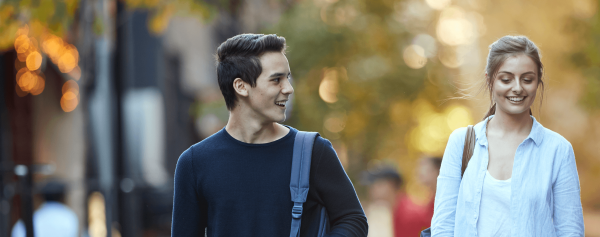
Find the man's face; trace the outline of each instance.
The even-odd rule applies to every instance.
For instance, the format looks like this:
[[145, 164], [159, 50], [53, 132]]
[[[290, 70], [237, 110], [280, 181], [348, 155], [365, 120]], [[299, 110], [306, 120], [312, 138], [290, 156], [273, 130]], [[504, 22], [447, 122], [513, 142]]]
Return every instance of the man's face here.
[[426, 159], [421, 159], [419, 163], [418, 176], [419, 181], [424, 185], [431, 188], [435, 189], [436, 187], [437, 182], [437, 178], [439, 174], [439, 169], [436, 169], [432, 162]]
[[[369, 192], [370, 200], [374, 202], [384, 201], [386, 202], [390, 202], [394, 200], [396, 195], [397, 189], [392, 181], [385, 179], [379, 179], [372, 183], [369, 188]], [[389, 203], [387, 204], [393, 205], [393, 203]]]
[[259, 57], [262, 68], [262, 72], [256, 80], [256, 86], [248, 88], [248, 99], [250, 108], [254, 113], [257, 119], [264, 123], [277, 122], [283, 122], [286, 118], [285, 111], [287, 107], [286, 104], [290, 96], [294, 91], [290, 82], [291, 74], [288, 61], [284, 54], [280, 52], [268, 52]]

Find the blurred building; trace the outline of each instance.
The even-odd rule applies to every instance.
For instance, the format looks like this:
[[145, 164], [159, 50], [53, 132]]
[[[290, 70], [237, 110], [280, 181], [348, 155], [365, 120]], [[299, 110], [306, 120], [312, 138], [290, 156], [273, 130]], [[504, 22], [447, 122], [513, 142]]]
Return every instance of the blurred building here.
[[[213, 19], [203, 20], [193, 17], [175, 17], [162, 19], [167, 26], [162, 32], [153, 32], [154, 11], [143, 8], [137, 8], [120, 1], [80, 1], [71, 31], [65, 36], [35, 35], [35, 26], [21, 25], [19, 29], [29, 47], [25, 52], [15, 40], [15, 47], [0, 53], [0, 181], [0, 236], [9, 236], [9, 231], [19, 219], [24, 220], [26, 228], [31, 228], [33, 211], [40, 205], [36, 185], [49, 177], [59, 177], [66, 181], [70, 189], [65, 202], [77, 213], [83, 235], [100, 236], [170, 236], [170, 229], [174, 170], [179, 155], [190, 146], [223, 127], [228, 117], [216, 81], [213, 55], [219, 43], [236, 34], [255, 31], [277, 20], [286, 5], [258, 0], [241, 3], [236, 1], [214, 8]], [[35, 68], [28, 67], [26, 58], [35, 52], [42, 56], [40, 65]], [[73, 59], [68, 66], [62, 56], [67, 48], [72, 50]], [[104, 23], [100, 33], [94, 28], [98, 22], [87, 20], [86, 13]], [[21, 72], [31, 73], [34, 82], [26, 85]], [[270, 14], [263, 14], [264, 9], [270, 9]]]

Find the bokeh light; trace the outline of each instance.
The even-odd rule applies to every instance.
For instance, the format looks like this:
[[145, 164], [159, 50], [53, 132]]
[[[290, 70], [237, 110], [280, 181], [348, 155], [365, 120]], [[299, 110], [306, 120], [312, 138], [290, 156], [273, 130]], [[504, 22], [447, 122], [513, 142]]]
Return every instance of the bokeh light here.
[[329, 131], [333, 133], [338, 133], [344, 130], [344, 129], [346, 125], [346, 117], [344, 113], [335, 112], [331, 112], [328, 116], [327, 115], [324, 121], [324, 128]]
[[75, 80], [79, 80], [81, 76], [81, 70], [79, 66], [76, 66], [72, 71], [67, 74], [71, 77], [71, 78]]
[[423, 48], [421, 46], [412, 44], [405, 49], [403, 54], [403, 58], [407, 66], [411, 67], [409, 68], [417, 69], [421, 68], [426, 65], [427, 61], [427, 59], [425, 56], [425, 52]]
[[338, 72], [334, 69], [325, 69], [324, 76], [320, 84], [319, 89], [319, 94], [322, 100], [328, 103], [334, 103], [338, 101], [337, 94], [339, 89]]
[[65, 82], [62, 88], [62, 96], [60, 101], [61, 107], [62, 108], [64, 112], [70, 112], [74, 110], [77, 106], [79, 102], [79, 88], [78, 84], [74, 81], [72, 80], [68, 80], [70, 81]]
[[414, 45], [417, 45], [423, 48], [425, 57], [430, 58], [435, 57], [437, 53], [437, 43], [435, 39], [431, 36], [427, 34], [418, 34], [412, 41]]
[[32, 71], [39, 69], [41, 65], [42, 61], [42, 57], [40, 53], [36, 51], [31, 53], [27, 56], [26, 62], [27, 68]]
[[78, 67], [79, 61], [79, 53], [76, 47], [70, 44], [65, 42], [59, 37], [50, 34], [45, 36], [43, 40], [42, 47], [43, 50], [48, 56], [54, 64], [58, 66], [59, 70], [63, 73], [68, 73], [72, 71]]
[[462, 57], [460, 57], [457, 51], [457, 47], [445, 46], [438, 53], [438, 57], [441, 63], [445, 66], [449, 68], [457, 68], [462, 65], [464, 61]]
[[426, 0], [426, 3], [432, 8], [437, 10], [441, 10], [447, 7], [451, 4], [451, 0]]
[[105, 200], [103, 195], [99, 192], [93, 192], [90, 196], [88, 200], [88, 212], [89, 234], [92, 237], [103, 237], [107, 236], [106, 222], [105, 205]]
[[473, 27], [471, 23], [466, 18], [464, 10], [458, 7], [453, 6], [443, 10], [440, 15], [440, 19], [437, 26], [436, 32], [439, 40], [446, 45], [455, 46], [464, 44], [468, 44], [473, 42], [475, 36]]
[[471, 113], [469, 109], [464, 106], [458, 105], [454, 105], [456, 106], [451, 106], [447, 108], [445, 113], [447, 114], [447, 124], [451, 131], [461, 127], [465, 127], [469, 125], [474, 125], [473, 122]]
[[43, 74], [41, 73], [37, 75], [36, 76], [37, 81], [35, 87], [30, 90], [30, 93], [35, 96], [40, 94], [44, 91], [45, 85], [45, 79]]
[[441, 112], [436, 112], [433, 105], [423, 99], [419, 99], [413, 103], [413, 115], [419, 125], [415, 127], [407, 134], [411, 146], [421, 152], [428, 154], [441, 154], [443, 151], [447, 140], [450, 135], [455, 129], [466, 126], [473, 123], [470, 110], [466, 107], [458, 104], [450, 105]]
[[19, 54], [27, 52], [28, 48], [29, 50], [30, 42], [29, 37], [26, 35], [19, 35], [15, 40], [14, 46], [17, 53]]
[[22, 90], [27, 92], [34, 88], [36, 86], [37, 82], [37, 75], [29, 71], [23, 73], [18, 79], [17, 83], [21, 89]]

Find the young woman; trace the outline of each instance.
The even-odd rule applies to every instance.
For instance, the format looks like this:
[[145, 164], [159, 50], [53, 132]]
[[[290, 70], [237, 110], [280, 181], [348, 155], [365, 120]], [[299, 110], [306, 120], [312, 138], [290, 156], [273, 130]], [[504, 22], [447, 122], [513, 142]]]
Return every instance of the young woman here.
[[454, 131], [450, 137], [444, 154], [436, 191], [434, 215], [432, 219], [432, 236], [476, 236], [480, 237], [527, 236], [584, 236], [584, 231], [579, 180], [572, 146], [567, 140], [557, 133], [543, 127], [531, 114], [531, 108], [540, 87], [543, 96], [543, 69], [538, 48], [534, 43], [524, 36], [506, 36], [491, 44], [486, 69], [486, 84], [490, 94], [492, 106], [483, 121], [474, 126], [476, 140], [473, 155], [462, 178], [461, 173], [463, 148], [467, 129], [461, 128]]

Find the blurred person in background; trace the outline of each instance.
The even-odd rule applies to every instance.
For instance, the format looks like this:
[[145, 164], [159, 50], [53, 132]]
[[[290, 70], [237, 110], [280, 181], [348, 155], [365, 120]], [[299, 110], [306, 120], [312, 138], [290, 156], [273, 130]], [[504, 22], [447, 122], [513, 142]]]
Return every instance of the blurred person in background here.
[[[66, 187], [65, 183], [57, 179], [51, 179], [41, 188], [40, 193], [45, 202], [34, 212], [33, 221], [34, 236], [39, 237], [74, 237], [78, 236], [78, 228], [79, 224], [77, 216], [69, 207], [64, 204], [65, 202]], [[12, 229], [12, 237], [26, 237], [26, 232], [23, 221], [19, 220]]]
[[[290, 236], [293, 204], [291, 200], [290, 183], [294, 141], [297, 129], [279, 124], [286, 119], [286, 104], [294, 90], [291, 84], [291, 73], [285, 53], [285, 39], [275, 35], [243, 34], [230, 38], [217, 48], [217, 79], [229, 112], [229, 121], [223, 129], [183, 152], [176, 165], [172, 225], [172, 236], [204, 236], [205, 232], [209, 236]], [[330, 236], [367, 236], [367, 221], [353, 186], [345, 172], [330, 142], [318, 136], [314, 143], [310, 171], [308, 195], [303, 207], [301, 219], [300, 236], [317, 236], [320, 218], [319, 203], [326, 208], [330, 222]]]
[[396, 205], [397, 198], [403, 184], [403, 180], [401, 176], [395, 168], [388, 166], [380, 166], [363, 173], [363, 181], [368, 187], [369, 203], [365, 207], [365, 212], [369, 221], [369, 237], [392, 237], [394, 232], [393, 210]]
[[564, 137], [544, 127], [532, 116], [531, 107], [541, 85], [543, 91], [543, 67], [538, 47], [525, 36], [505, 36], [490, 45], [486, 69], [485, 80], [491, 99], [491, 106], [483, 121], [474, 126], [475, 142], [473, 154], [461, 178], [462, 157], [467, 128], [459, 128], [452, 133], [447, 144], [439, 176], [435, 201], [435, 210], [431, 228], [431, 236], [478, 236], [482, 237], [525, 236], [584, 236], [584, 227], [578, 174], [572, 145]]
[[431, 201], [424, 205], [416, 203], [408, 196], [404, 190], [399, 192], [393, 214], [394, 218], [394, 229], [395, 237], [408, 237], [419, 236], [422, 230], [428, 228], [431, 224], [431, 220], [433, 215], [434, 199], [435, 190], [439, 173], [439, 169], [441, 164], [441, 158], [437, 157], [426, 157], [420, 159], [417, 168], [417, 181], [428, 189], [428, 193], [433, 196], [429, 197]]
[[[433, 196], [430, 202], [424, 206], [414, 202], [407, 194], [404, 188], [404, 181], [400, 174], [394, 167], [383, 165], [365, 172], [363, 175], [363, 181], [369, 185], [369, 202], [365, 208], [370, 228], [369, 237], [385, 237], [389, 236], [402, 237], [411, 237], [418, 236], [422, 230], [430, 226], [432, 215], [433, 217]], [[417, 169], [417, 180], [428, 189], [432, 195], [434, 194], [441, 161], [440, 157], [427, 157], [420, 160]]]
[[430, 226], [431, 218], [433, 217], [434, 207], [434, 202], [437, 180], [439, 173], [441, 165], [442, 159], [441, 157], [427, 157], [420, 159], [419, 163], [418, 174], [418, 180], [422, 185], [426, 187], [430, 196], [430, 200], [426, 206], [424, 211], [425, 219], [427, 220], [426, 227]]

